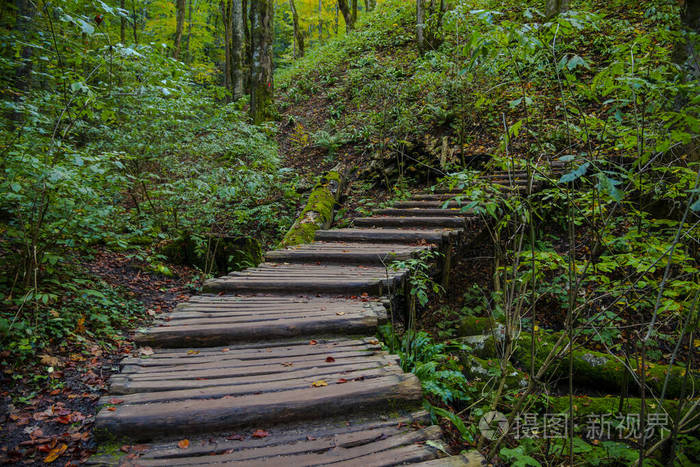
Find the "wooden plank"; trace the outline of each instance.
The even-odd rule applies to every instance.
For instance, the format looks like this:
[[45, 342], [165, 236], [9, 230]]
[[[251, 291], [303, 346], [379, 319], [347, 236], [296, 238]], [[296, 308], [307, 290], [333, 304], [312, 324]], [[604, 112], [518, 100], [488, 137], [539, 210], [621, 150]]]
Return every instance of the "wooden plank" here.
[[330, 294], [345, 294], [358, 296], [364, 293], [375, 296], [382, 295], [388, 287], [399, 284], [400, 276], [388, 279], [369, 279], [350, 280], [341, 278], [326, 280], [314, 279], [287, 279], [281, 278], [277, 279], [271, 278], [266, 279], [226, 278], [208, 280], [202, 287], [209, 292], [231, 293], [257, 291], [292, 292], [310, 292]]
[[[381, 428], [307, 440], [294, 443], [263, 447], [256, 449], [244, 449], [233, 452], [202, 458], [203, 453], [199, 456], [177, 457], [168, 459], [173, 466], [197, 465], [203, 463], [218, 465], [244, 465], [248, 466], [291, 465], [297, 466], [334, 464], [343, 465], [394, 465], [398, 462], [421, 460], [434, 458], [436, 454], [434, 450], [424, 446], [418, 446], [412, 443], [435, 439], [440, 427], [431, 426], [420, 430], [397, 430], [393, 428]], [[159, 465], [158, 461], [144, 460], [137, 463], [144, 466]]]
[[[365, 380], [393, 374], [401, 374], [403, 370], [396, 366], [347, 371], [330, 371], [320, 368], [314, 373], [304, 377], [244, 384], [208, 386], [184, 390], [155, 391], [122, 395], [118, 398], [129, 404], [137, 404], [194, 399], [210, 399], [228, 396], [237, 396], [289, 390], [307, 388], [315, 381], [323, 380], [330, 384], [338, 384], [339, 379], [350, 381], [360, 378]], [[99, 400], [98, 405], [106, 405], [113, 396], [109, 395]]]
[[340, 241], [344, 240], [359, 241], [384, 242], [396, 242], [415, 243], [424, 242], [440, 244], [444, 240], [450, 236], [455, 234], [455, 230], [437, 230], [433, 229], [419, 230], [397, 229], [336, 229], [334, 230], [318, 230], [315, 235], [317, 240], [329, 240]]
[[270, 436], [263, 438], [244, 437], [244, 439], [231, 441], [222, 436], [207, 439], [207, 444], [193, 442], [185, 452], [177, 446], [177, 441], [173, 442], [149, 445], [141, 455], [140, 460], [153, 459], [167, 459], [219, 454], [223, 454], [227, 451], [258, 451], [264, 448], [283, 445], [291, 445], [302, 446], [297, 442], [306, 442], [313, 438], [320, 439], [333, 438], [337, 435], [361, 433], [380, 429], [388, 435], [405, 432], [411, 429], [410, 425], [414, 423], [422, 424], [429, 423], [430, 417], [426, 410], [407, 414], [380, 418], [376, 415], [369, 417], [336, 418], [304, 421], [300, 424], [269, 428]]
[[333, 352], [341, 353], [354, 352], [376, 352], [381, 350], [381, 346], [349, 341], [345, 344], [319, 344], [298, 346], [250, 350], [232, 350], [227, 347], [225, 352], [221, 350], [208, 352], [206, 348], [200, 349], [189, 349], [185, 352], [171, 354], [168, 358], [154, 358], [150, 355], [146, 358], [130, 357], [121, 360], [120, 365], [136, 365], [144, 367], [161, 366], [168, 366], [231, 359], [242, 361], [253, 361], [264, 362], [271, 359], [296, 357]]
[[466, 226], [466, 222], [463, 218], [457, 217], [444, 217], [430, 216], [422, 217], [415, 216], [411, 217], [379, 217], [357, 218], [353, 220], [353, 225], [357, 227], [437, 227], [451, 227], [458, 228]]
[[407, 216], [426, 217], [433, 216], [442, 217], [446, 216], [461, 217], [467, 218], [474, 215], [472, 210], [464, 211], [458, 208], [447, 209], [435, 208], [422, 208], [418, 207], [416, 208], [407, 208], [403, 209], [397, 208], [390, 208], [379, 210], [375, 213], [378, 215], [397, 216]]
[[338, 359], [334, 362], [325, 362], [325, 357], [313, 360], [298, 361], [295, 366], [285, 367], [281, 365], [270, 365], [263, 363], [245, 366], [230, 366], [224, 363], [219, 367], [198, 369], [183, 371], [176, 368], [166, 371], [135, 373], [122, 373], [114, 377], [114, 381], [120, 380], [133, 381], [159, 381], [185, 379], [204, 380], [231, 377], [259, 376], [269, 374], [282, 373], [319, 367], [330, 368], [347, 364], [381, 360], [381, 355], [357, 355], [357, 356]]
[[[226, 374], [207, 379], [194, 379], [146, 380], [138, 380], [134, 381], [121, 377], [113, 377], [110, 381], [110, 393], [119, 395], [126, 394], [194, 389], [206, 387], [245, 384], [260, 384], [271, 381], [280, 381], [299, 378], [312, 377], [319, 374], [318, 367], [310, 367], [300, 368], [296, 367], [290, 371], [281, 373], [275, 372], [269, 372], [261, 374], [247, 375], [237, 375], [227, 376]], [[328, 371], [346, 372], [350, 374], [356, 371], [360, 371], [392, 365], [398, 365], [398, 361], [387, 357], [383, 359], [365, 359], [358, 363], [342, 363], [329, 368]]]
[[414, 374], [390, 376], [337, 385], [220, 399], [193, 400], [137, 405], [118, 405], [115, 411], [102, 410], [96, 415], [95, 432], [100, 435], [124, 436], [134, 439], [147, 439], [157, 435], [161, 436], [230, 429], [236, 426], [249, 426], [263, 421], [269, 423], [319, 417], [384, 406], [394, 401], [419, 401], [422, 395], [420, 383]]
[[122, 369], [121, 373], [126, 375], [141, 374], [155, 375], [165, 372], [203, 370], [213, 368], [239, 368], [262, 365], [282, 365], [287, 363], [306, 364], [312, 362], [323, 363], [327, 357], [332, 357], [337, 361], [347, 358], [354, 358], [377, 355], [381, 353], [373, 350], [351, 350], [349, 351], [320, 351], [315, 354], [292, 356], [279, 356], [275, 358], [246, 360], [242, 360], [234, 358], [210, 358], [204, 361], [183, 363], [175, 365], [141, 366], [142, 365], [124, 365]]

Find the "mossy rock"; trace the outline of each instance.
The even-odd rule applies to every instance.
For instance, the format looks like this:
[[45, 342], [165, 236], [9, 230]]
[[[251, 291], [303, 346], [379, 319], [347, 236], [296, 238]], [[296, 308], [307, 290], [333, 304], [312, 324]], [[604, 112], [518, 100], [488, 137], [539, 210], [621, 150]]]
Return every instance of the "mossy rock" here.
[[[471, 355], [468, 360], [464, 371], [465, 375], [473, 382], [480, 380], [485, 382], [492, 378], [500, 378], [500, 365], [498, 359], [484, 359]], [[506, 369], [506, 379], [505, 384], [507, 389], [521, 389], [527, 386], [527, 376], [508, 362]]]

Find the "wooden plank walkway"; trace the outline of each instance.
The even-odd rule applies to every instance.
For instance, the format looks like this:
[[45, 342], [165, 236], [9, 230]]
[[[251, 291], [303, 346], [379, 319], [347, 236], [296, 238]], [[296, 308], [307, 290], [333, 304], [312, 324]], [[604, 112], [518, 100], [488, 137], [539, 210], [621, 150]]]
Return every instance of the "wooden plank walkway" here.
[[[468, 460], [460, 456], [445, 457], [429, 442], [441, 439], [440, 427], [430, 425], [428, 414], [420, 410], [422, 399], [421, 384], [414, 375], [402, 372], [397, 357], [384, 352], [375, 337], [377, 326], [387, 321], [385, 303], [401, 293], [408, 271], [389, 268], [391, 261], [408, 259], [427, 249], [447, 250], [461, 239], [471, 215], [460, 200], [450, 201], [457, 193], [444, 191], [414, 196], [370, 217], [355, 219], [351, 228], [316, 231], [314, 243], [268, 252], [261, 265], [205, 282], [202, 295], [182, 303], [153, 326], [135, 335], [136, 342], [146, 351], [122, 361], [120, 373], [111, 377], [110, 394], [102, 398], [95, 431], [105, 448], [89, 462], [101, 465], [320, 465], [352, 465], [375, 466], [409, 464], [437, 466], [468, 465]], [[494, 174], [493, 181], [520, 189], [526, 188], [516, 175], [516, 184], [504, 174]]]

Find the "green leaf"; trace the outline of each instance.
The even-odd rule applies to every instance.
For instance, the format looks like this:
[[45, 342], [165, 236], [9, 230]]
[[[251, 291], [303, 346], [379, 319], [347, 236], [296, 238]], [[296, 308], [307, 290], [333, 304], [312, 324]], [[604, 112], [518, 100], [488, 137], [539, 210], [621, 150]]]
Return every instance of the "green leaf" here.
[[94, 32], [94, 28], [91, 24], [80, 18], [77, 18], [76, 21], [80, 26], [82, 32], [88, 35], [92, 35]]
[[581, 57], [577, 55], [575, 55], [567, 62], [567, 67], [569, 70], [573, 70], [579, 66], [582, 66], [586, 68], [586, 69], [590, 69], [590, 67], [585, 60]]
[[566, 174], [561, 177], [558, 183], [561, 184], [568, 183], [576, 180], [582, 176], [585, 175], [590, 164], [591, 163], [585, 163], [579, 167], [571, 172]]
[[697, 212], [698, 211], [700, 211], [700, 199], [698, 199], [697, 201], [690, 206], [690, 209]]

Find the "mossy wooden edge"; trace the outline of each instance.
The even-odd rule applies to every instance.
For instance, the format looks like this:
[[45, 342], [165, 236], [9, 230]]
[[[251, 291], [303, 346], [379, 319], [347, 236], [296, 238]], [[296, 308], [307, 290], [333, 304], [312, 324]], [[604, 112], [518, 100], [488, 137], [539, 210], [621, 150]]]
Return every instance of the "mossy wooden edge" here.
[[335, 206], [338, 201], [343, 190], [346, 179], [345, 172], [337, 166], [322, 177], [313, 189], [302, 212], [283, 239], [280, 246], [287, 247], [312, 242], [317, 230], [328, 228], [332, 224]]

